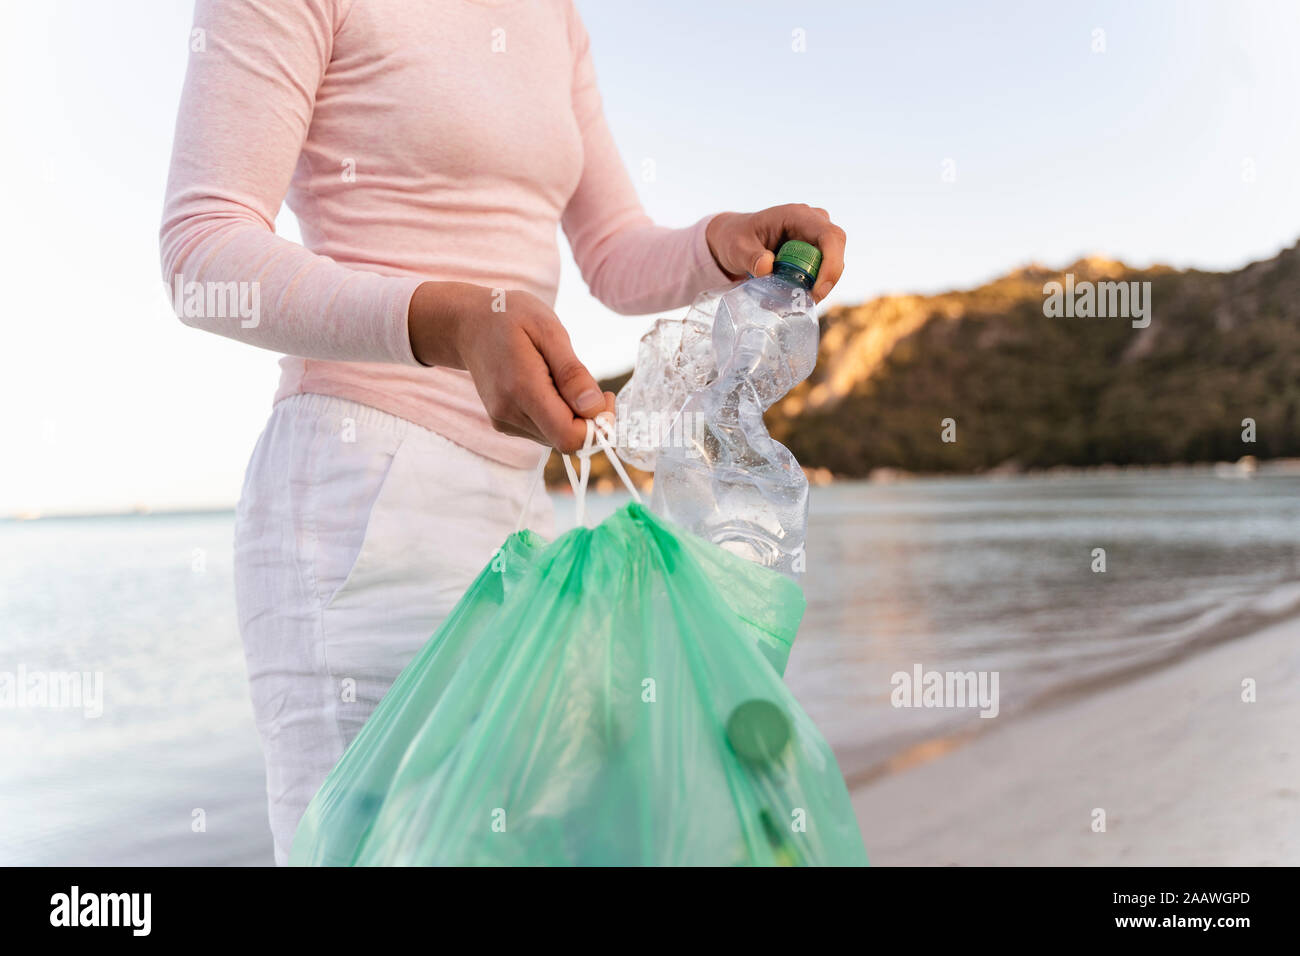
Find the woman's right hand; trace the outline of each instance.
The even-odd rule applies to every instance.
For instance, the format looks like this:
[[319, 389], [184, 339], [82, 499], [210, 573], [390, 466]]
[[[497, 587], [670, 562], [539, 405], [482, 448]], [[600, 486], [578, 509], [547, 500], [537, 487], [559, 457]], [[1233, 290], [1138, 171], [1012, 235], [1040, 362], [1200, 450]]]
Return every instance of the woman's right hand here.
[[503, 433], [527, 437], [567, 453], [581, 449], [586, 437], [586, 420], [614, 408], [614, 393], [602, 393], [595, 379], [575, 355], [567, 332], [554, 312], [535, 296], [519, 290], [499, 291], [461, 282], [427, 282], [418, 287], [409, 306], [408, 328], [414, 356], [424, 365], [458, 368], [469, 371], [494, 427]]

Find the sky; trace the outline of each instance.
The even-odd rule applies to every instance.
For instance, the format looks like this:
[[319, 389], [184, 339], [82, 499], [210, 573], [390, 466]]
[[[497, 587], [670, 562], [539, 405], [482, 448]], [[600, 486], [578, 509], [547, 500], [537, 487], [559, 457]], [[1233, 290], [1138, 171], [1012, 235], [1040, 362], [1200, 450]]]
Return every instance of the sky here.
[[[576, 0], [590, 34], [608, 121], [648, 212], [663, 224], [683, 227], [710, 213], [801, 201], [826, 208], [849, 236], [845, 275], [827, 306], [894, 292], [930, 292], [969, 287], [1032, 261], [1060, 267], [1086, 254], [1225, 271], [1271, 255], [1300, 238], [1299, 2], [832, 2]], [[231, 506], [279, 376], [275, 355], [186, 327], [169, 315], [159, 287], [157, 232], [192, 10], [186, 0], [45, 0], [4, 5], [6, 28], [0, 35], [0, 118], [8, 135], [0, 159], [5, 224], [2, 256], [8, 333], [0, 365], [0, 398], [8, 425], [0, 475], [0, 515]], [[615, 316], [591, 299], [561, 239], [564, 263], [556, 310], [571, 331], [579, 354], [599, 376], [631, 367], [637, 339], [656, 318]], [[276, 231], [297, 241], [292, 213], [283, 210]]]

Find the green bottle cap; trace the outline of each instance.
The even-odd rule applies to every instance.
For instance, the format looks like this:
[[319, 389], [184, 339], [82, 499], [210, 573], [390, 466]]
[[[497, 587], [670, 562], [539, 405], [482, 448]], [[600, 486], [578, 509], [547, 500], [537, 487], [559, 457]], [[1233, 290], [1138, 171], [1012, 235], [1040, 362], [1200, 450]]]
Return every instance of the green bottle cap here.
[[774, 760], [781, 755], [789, 741], [791, 733], [790, 723], [784, 711], [771, 701], [763, 699], [752, 699], [742, 703], [731, 712], [727, 722], [726, 733], [731, 746], [740, 757], [755, 763], [763, 763]]
[[795, 240], [791, 240], [782, 244], [776, 257], [776, 262], [789, 264], [806, 273], [810, 279], [816, 279], [822, 260], [822, 255], [816, 247], [806, 242]]

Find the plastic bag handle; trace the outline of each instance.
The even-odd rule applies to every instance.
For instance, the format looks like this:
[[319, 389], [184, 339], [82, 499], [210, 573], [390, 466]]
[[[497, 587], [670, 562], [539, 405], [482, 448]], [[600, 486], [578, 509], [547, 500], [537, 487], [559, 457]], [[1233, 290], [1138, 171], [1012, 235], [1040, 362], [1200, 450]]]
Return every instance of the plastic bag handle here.
[[[583, 525], [585, 517], [585, 501], [590, 472], [590, 458], [598, 451], [603, 451], [634, 500], [640, 505], [644, 502], [617, 455], [612, 439], [613, 429], [606, 418], [586, 420], [587, 431], [583, 448], [574, 453], [580, 462], [576, 471], [568, 455], [560, 454], [574, 494], [576, 507], [575, 520], [576, 525]], [[531, 502], [542, 479], [550, 453], [549, 448], [540, 459], [516, 527], [516, 531], [522, 530]]]

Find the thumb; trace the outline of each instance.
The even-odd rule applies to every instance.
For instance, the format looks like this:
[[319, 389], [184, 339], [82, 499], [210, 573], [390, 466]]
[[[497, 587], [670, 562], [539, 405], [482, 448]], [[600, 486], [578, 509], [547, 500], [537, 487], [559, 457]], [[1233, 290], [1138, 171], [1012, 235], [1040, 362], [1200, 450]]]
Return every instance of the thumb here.
[[765, 276], [772, 272], [774, 265], [775, 255], [772, 251], [762, 247], [749, 269], [750, 274], [754, 276]]
[[766, 247], [760, 229], [755, 227], [756, 216], [751, 214], [719, 213], [710, 222], [706, 230], [706, 237], [711, 251], [720, 268], [732, 279], [742, 279], [749, 275], [760, 276], [767, 275], [772, 269], [775, 257]]
[[589, 418], [605, 410], [607, 402], [596, 380], [576, 356], [567, 334], [557, 320], [551, 332], [540, 337], [541, 341], [537, 343], [550, 371], [557, 390], [576, 415]]
[[737, 272], [755, 276], [764, 276], [772, 271], [775, 255], [765, 247], [761, 239], [751, 231], [745, 229], [733, 239], [733, 245], [727, 257], [729, 266], [734, 267]]

